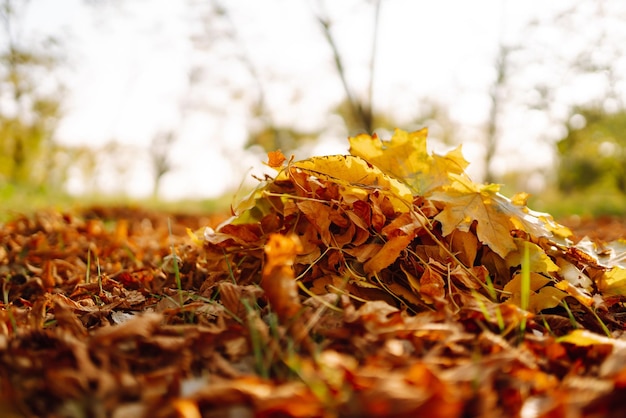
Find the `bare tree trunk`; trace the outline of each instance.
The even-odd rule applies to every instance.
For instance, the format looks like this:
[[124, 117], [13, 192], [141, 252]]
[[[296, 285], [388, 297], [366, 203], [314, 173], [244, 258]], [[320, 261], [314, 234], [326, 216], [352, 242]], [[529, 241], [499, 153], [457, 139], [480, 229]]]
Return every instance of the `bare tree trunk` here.
[[364, 116], [361, 103], [357, 101], [348, 83], [342, 57], [339, 51], [334, 38], [330, 30], [330, 23], [328, 19], [320, 16], [318, 16], [318, 20], [323, 30], [324, 35], [332, 51], [335, 65], [343, 86], [349, 106], [353, 115], [358, 122], [365, 130], [369, 132], [369, 127]]
[[372, 132], [374, 128], [374, 121], [373, 106], [374, 102], [373, 98], [373, 94], [375, 75], [375, 68], [377, 51], [378, 37], [379, 23], [380, 9], [382, 0], [374, 0], [374, 19], [371, 50], [370, 57], [368, 94], [367, 98], [368, 102], [364, 106], [364, 119], [368, 127], [369, 125], [368, 133]]
[[375, 67], [375, 63], [378, 35], [379, 20], [381, 4], [381, 0], [374, 0], [374, 19], [372, 45], [369, 68], [370, 72], [367, 90], [367, 102], [357, 99], [347, 79], [343, 58], [339, 50], [335, 39], [332, 33], [330, 20], [327, 16], [319, 14], [315, 16], [321, 27], [326, 40], [332, 51], [336, 70], [341, 80], [351, 112], [361, 129], [368, 133], [372, 132], [374, 128], [373, 95], [373, 91]]
[[163, 131], [154, 135], [151, 142], [150, 155], [152, 161], [152, 165], [154, 169], [154, 179], [152, 195], [153, 199], [158, 199], [161, 182], [164, 175], [172, 169], [172, 165], [169, 154], [173, 144], [177, 139], [177, 134], [171, 130], [169, 131]]
[[499, 121], [503, 100], [504, 89], [507, 81], [508, 71], [508, 56], [511, 51], [509, 47], [500, 44], [500, 47], [496, 61], [496, 78], [490, 90], [490, 96], [491, 106], [486, 130], [484, 164], [485, 170], [484, 181], [492, 184], [495, 180], [495, 176], [490, 165], [497, 150], [497, 145], [499, 138]]

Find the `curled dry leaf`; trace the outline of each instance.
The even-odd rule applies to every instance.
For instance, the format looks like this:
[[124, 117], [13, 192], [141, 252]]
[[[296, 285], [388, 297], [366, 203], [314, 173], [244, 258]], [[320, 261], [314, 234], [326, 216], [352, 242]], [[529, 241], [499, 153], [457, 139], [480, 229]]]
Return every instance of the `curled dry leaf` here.
[[430, 267], [427, 267], [419, 280], [420, 292], [425, 299], [430, 302], [437, 301], [443, 301], [445, 297], [445, 283], [442, 275]]
[[295, 235], [285, 236], [277, 234], [272, 234], [269, 237], [264, 249], [266, 256], [265, 264], [263, 268], [261, 285], [273, 309], [283, 321], [287, 321], [293, 318], [302, 308], [299, 297], [297, 285], [294, 279], [293, 263], [296, 256], [302, 249], [299, 239]]
[[147, 312], [140, 315], [138, 315], [118, 325], [98, 329], [92, 336], [92, 344], [97, 345], [110, 345], [122, 340], [139, 336], [146, 337], [151, 336], [163, 319], [162, 314]]

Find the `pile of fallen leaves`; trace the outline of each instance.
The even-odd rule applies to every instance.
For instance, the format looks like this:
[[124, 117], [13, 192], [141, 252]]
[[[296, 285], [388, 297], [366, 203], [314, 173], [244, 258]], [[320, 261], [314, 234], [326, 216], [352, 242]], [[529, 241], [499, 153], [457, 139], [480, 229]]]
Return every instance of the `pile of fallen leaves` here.
[[103, 210], [69, 214], [42, 212], [5, 223], [0, 232], [0, 277], [3, 281], [0, 314], [0, 416], [117, 417], [334, 416], [511, 416], [534, 417], [579, 416], [623, 416], [626, 412], [626, 340], [623, 336], [626, 288], [626, 242], [573, 241], [572, 233], [546, 214], [529, 211], [521, 194], [509, 199], [498, 193], [498, 186], [477, 184], [468, 179], [460, 147], [442, 156], [427, 152], [425, 131], [410, 133], [397, 131], [389, 141], [364, 135], [350, 139], [350, 154], [288, 162], [280, 152], [270, 153], [268, 165], [276, 169], [219, 226], [211, 218], [195, 222], [137, 211], [111, 214]]

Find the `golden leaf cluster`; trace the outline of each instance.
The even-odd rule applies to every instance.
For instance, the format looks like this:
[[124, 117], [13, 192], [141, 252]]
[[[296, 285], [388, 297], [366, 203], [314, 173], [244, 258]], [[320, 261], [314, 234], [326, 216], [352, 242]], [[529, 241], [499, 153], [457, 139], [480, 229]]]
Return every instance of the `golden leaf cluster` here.
[[[460, 294], [483, 299], [488, 303], [511, 303], [520, 307], [521, 293], [529, 294], [529, 312], [536, 313], [557, 307], [569, 296], [594, 313], [610, 315], [611, 300], [603, 295], [626, 295], [624, 260], [601, 258], [602, 249], [573, 246], [569, 229], [554, 221], [550, 215], [533, 211], [524, 205], [528, 195], [520, 194], [510, 199], [500, 194], [497, 184], [477, 184], [464, 172], [467, 165], [459, 147], [443, 155], [427, 152], [426, 129], [415, 132], [396, 131], [389, 141], [368, 134], [350, 138], [350, 154], [319, 157], [293, 162], [270, 152], [270, 164], [279, 171], [275, 178], [267, 178], [234, 211], [234, 217], [216, 231], [205, 233], [204, 242], [209, 253], [228, 254], [234, 263], [255, 261], [260, 265], [274, 263], [269, 253], [265, 259], [260, 249], [272, 244], [272, 235], [294, 236], [301, 244], [289, 267], [305, 293], [320, 295], [329, 293], [344, 294], [359, 300], [383, 300], [414, 312], [437, 309], [458, 309]], [[530, 287], [525, 290], [519, 281], [522, 268], [530, 270]], [[246, 281], [267, 281], [270, 275], [265, 267], [261, 278], [258, 274], [245, 274]], [[522, 248], [529, 248], [529, 264], [523, 267]], [[298, 298], [291, 290], [289, 297], [295, 306]], [[277, 305], [286, 303], [270, 296], [270, 302]]]

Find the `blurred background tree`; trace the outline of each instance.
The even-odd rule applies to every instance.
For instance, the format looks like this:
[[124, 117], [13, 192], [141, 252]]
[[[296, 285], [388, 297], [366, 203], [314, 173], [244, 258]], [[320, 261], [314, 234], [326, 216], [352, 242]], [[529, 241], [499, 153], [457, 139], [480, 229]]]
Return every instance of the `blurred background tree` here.
[[63, 61], [62, 48], [54, 37], [35, 40], [24, 40], [21, 23], [29, 2], [4, 0], [0, 7], [0, 16], [4, 41], [0, 47], [0, 149], [0, 184], [18, 185], [61, 186], [64, 179], [61, 175], [54, 176], [56, 167], [54, 157], [58, 147], [54, 139], [54, 133], [58, 122], [62, 116], [63, 85], [54, 77], [54, 71]]
[[[604, 0], [591, 4], [580, 1], [568, 6], [551, 16], [550, 21], [533, 21], [529, 28], [538, 53], [546, 59], [546, 78], [536, 84], [534, 98], [528, 101], [532, 108], [548, 116], [556, 130], [554, 171], [545, 177], [553, 179], [553, 184], [546, 188], [541, 199], [548, 203], [547, 209], [557, 205], [556, 211], [567, 213], [596, 214], [623, 214], [626, 209], [625, 179], [626, 147], [626, 108], [623, 101], [626, 96], [626, 28], [622, 25], [626, 15], [624, 4], [617, 1]], [[545, 41], [547, 31], [552, 31], [551, 42]]]
[[[142, 144], [123, 144], [119, 138], [109, 139], [109, 144], [66, 145], [56, 130], [63, 118], [67, 97], [58, 76], [63, 70], [65, 46], [57, 37], [24, 37], [19, 28], [27, 7], [39, 0], [16, 2], [2, 0], [3, 31], [0, 76], [0, 181], [5, 184], [32, 184], [47, 188], [81, 184], [72, 190], [109, 190], [102, 179], [112, 170], [117, 173], [113, 185], [126, 185], [124, 178], [134, 176], [130, 166], [135, 166], [153, 179], [148, 194], [158, 198], [171, 185], [170, 180], [190, 165], [180, 157], [189, 148], [188, 131], [203, 122], [201, 134], [195, 133], [195, 154], [211, 152], [235, 168], [248, 164], [243, 153], [235, 152], [230, 140], [234, 132], [245, 139], [240, 143], [257, 162], [265, 151], [279, 149], [298, 158], [309, 156], [320, 142], [365, 132], [388, 136], [394, 128], [413, 129], [429, 127], [431, 148], [451, 147], [461, 143], [475, 170], [475, 179], [509, 184], [507, 192], [526, 190], [537, 193], [545, 190], [555, 195], [596, 184], [623, 191], [624, 176], [620, 166], [624, 145], [617, 139], [626, 91], [625, 30], [626, 9], [619, 0], [580, 1], [552, 8], [515, 32], [510, 29], [505, 17], [508, 2], [502, 2], [501, 31], [494, 36], [489, 60], [472, 64], [475, 78], [461, 85], [452, 84], [439, 96], [429, 92], [430, 79], [414, 79], [410, 90], [384, 78], [394, 77], [384, 41], [392, 29], [384, 13], [401, 13], [396, 3], [379, 0], [355, 0], [339, 3], [323, 0], [296, 3], [276, 0], [263, 7], [266, 13], [303, 8], [299, 23], [308, 22], [315, 45], [322, 51], [317, 62], [311, 60], [308, 68], [277, 65], [311, 58], [306, 50], [288, 47], [290, 33], [281, 33], [282, 38], [265, 37], [265, 23], [240, 3], [215, 0], [189, 0], [181, 8], [187, 29], [186, 59], [177, 64], [187, 73], [177, 96], [168, 103], [178, 114], [169, 121], [153, 120], [153, 131]], [[130, 23], [153, 5], [150, 1], [94, 0], [86, 2], [102, 22], [101, 32], [114, 31], [116, 16]], [[420, 55], [422, 46], [439, 42], [438, 36], [420, 32], [422, 15], [413, 26], [398, 32], [407, 36], [404, 52], [420, 57], [422, 66], [430, 66], [434, 58]], [[141, 35], [163, 38], [162, 28], [173, 15], [146, 25]], [[143, 66], [129, 86], [156, 70], [150, 63], [137, 62]], [[279, 50], [279, 62], [267, 62], [258, 51]], [[474, 120], [463, 119], [469, 103], [473, 104]], [[526, 166], [515, 156], [535, 155]], [[460, 78], [465, 77], [466, 62], [453, 74]], [[521, 128], [529, 134], [522, 140], [512, 140]], [[282, 22], [292, 23], [293, 15], [287, 15]], [[131, 109], [137, 118], [145, 110]], [[472, 50], [462, 57], [473, 60]], [[319, 108], [310, 110], [314, 100]], [[458, 43], [464, 34], [456, 33]]]
[[626, 199], [626, 110], [621, 109], [617, 112], [608, 112], [602, 108], [595, 107], [577, 109], [567, 125], [567, 135], [557, 143], [560, 163], [558, 169], [558, 185], [561, 191], [568, 193], [578, 190], [589, 192], [590, 190], [599, 188], [605, 191], [622, 194]]

